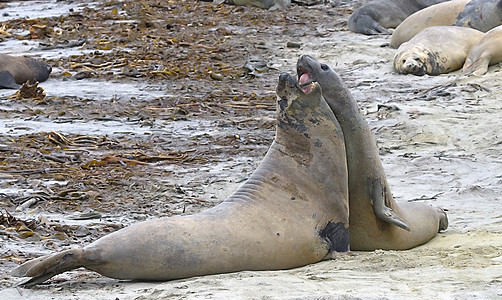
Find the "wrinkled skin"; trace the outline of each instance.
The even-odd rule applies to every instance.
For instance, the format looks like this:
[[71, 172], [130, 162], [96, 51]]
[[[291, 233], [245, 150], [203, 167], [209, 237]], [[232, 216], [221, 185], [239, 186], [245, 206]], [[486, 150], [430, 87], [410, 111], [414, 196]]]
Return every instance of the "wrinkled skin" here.
[[276, 136], [264, 159], [246, 183], [221, 204], [199, 214], [156, 219], [138, 223], [110, 234], [80, 249], [73, 249], [29, 261], [12, 271], [13, 276], [33, 277], [23, 285], [30, 286], [43, 282], [55, 275], [81, 266], [112, 278], [142, 280], [166, 280], [245, 270], [271, 270], [293, 268], [316, 262], [331, 256], [335, 252], [349, 251], [347, 170], [343, 134], [335, 116], [322, 96], [321, 89], [318, 84], [312, 84], [308, 93], [302, 92], [293, 76], [282, 74], [277, 87], [278, 102]]
[[321, 85], [324, 97], [333, 111], [341, 126], [344, 136], [347, 155], [347, 161], [349, 176], [349, 206], [350, 216], [349, 221], [351, 250], [399, 249], [408, 249], [424, 243], [436, 236], [438, 231], [447, 229], [448, 222], [445, 212], [441, 209], [432, 207], [422, 203], [396, 203], [393, 198], [379, 157], [378, 150], [375, 140], [367, 123], [359, 112], [357, 104], [341, 79], [328, 65], [320, 63], [313, 57], [306, 55], [302, 55], [297, 64], [297, 69], [300, 86], [308, 86], [313, 80]]

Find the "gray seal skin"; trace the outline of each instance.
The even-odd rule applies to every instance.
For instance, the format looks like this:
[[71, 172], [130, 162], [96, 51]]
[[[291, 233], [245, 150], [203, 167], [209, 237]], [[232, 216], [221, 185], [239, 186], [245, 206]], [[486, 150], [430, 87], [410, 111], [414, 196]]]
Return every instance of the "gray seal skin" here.
[[403, 43], [409, 40], [425, 28], [433, 26], [454, 26], [469, 27], [484, 32], [502, 24], [502, 0], [454, 0], [430, 6], [411, 15], [402, 22], [395, 30], [392, 35], [390, 45], [391, 48], [397, 48]]
[[431, 75], [438, 75], [448, 73], [462, 68], [471, 47], [477, 43], [479, 39], [483, 36], [483, 32], [468, 27], [448, 26], [435, 26], [424, 29], [410, 40], [402, 44], [398, 49], [393, 61], [393, 66], [396, 71], [401, 74], [411, 74], [421, 76], [426, 74]]
[[494, 28], [482, 36], [474, 46], [470, 49], [463, 67], [463, 74], [466, 75], [472, 74], [476, 76], [484, 75], [488, 70], [488, 66], [502, 61], [502, 25]]
[[439, 208], [435, 208], [423, 203], [407, 202], [397, 204], [393, 198], [380, 160], [376, 143], [368, 124], [360, 113], [356, 102], [340, 77], [328, 65], [320, 63], [313, 57], [306, 55], [302, 55], [297, 64], [297, 69], [300, 85], [307, 85], [313, 81], [318, 82], [321, 86], [324, 97], [333, 111], [341, 126], [343, 132], [347, 154], [347, 162], [349, 177], [350, 244], [351, 250], [364, 250], [387, 249], [401, 250], [411, 248], [424, 243], [436, 236], [438, 232], [447, 228], [448, 220], [445, 212]]
[[353, 12], [348, 21], [348, 27], [351, 31], [368, 35], [385, 34], [391, 34], [391, 32], [385, 28], [395, 28], [410, 15], [426, 7], [449, 0], [374, 0], [361, 7]]
[[48, 79], [52, 69], [48, 64], [41, 60], [28, 57], [18, 57], [5, 54], [0, 54], [0, 88], [11, 89], [18, 89], [20, 85], [28, 81], [32, 84], [36, 82], [42, 82]]
[[210, 209], [195, 215], [170, 217], [141, 222], [103, 237], [83, 248], [68, 250], [29, 261], [11, 271], [13, 276], [33, 277], [23, 285], [28, 286], [40, 283], [59, 273], [82, 266], [111, 278], [141, 280], [167, 280], [245, 270], [273, 270], [293, 268], [321, 261], [332, 257], [333, 252], [345, 252], [349, 250], [349, 230], [347, 172], [343, 133], [333, 113], [322, 96], [320, 85], [313, 83], [305, 94], [291, 75], [282, 74], [277, 87], [278, 103], [278, 116], [275, 139], [260, 165], [243, 186], [223, 202]]

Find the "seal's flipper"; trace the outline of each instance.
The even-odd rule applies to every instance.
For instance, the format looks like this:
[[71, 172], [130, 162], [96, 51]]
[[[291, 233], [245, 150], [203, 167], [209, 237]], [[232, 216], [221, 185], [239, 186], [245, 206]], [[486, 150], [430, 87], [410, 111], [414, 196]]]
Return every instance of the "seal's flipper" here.
[[14, 78], [12, 74], [8, 71], [1, 71], [0, 74], [0, 88], [13, 89], [17, 89], [21, 86], [20, 85], [16, 83]]
[[369, 198], [370, 198], [374, 213], [378, 218], [388, 223], [393, 224], [405, 230], [410, 231], [409, 227], [394, 211], [385, 204], [385, 198], [386, 192], [384, 187], [379, 179], [373, 178], [368, 177], [366, 183], [367, 191]]
[[12, 276], [21, 277], [33, 277], [30, 279], [20, 284], [21, 286], [28, 287], [41, 283], [50, 278], [56, 275], [82, 266], [79, 262], [79, 258], [82, 250], [72, 249], [73, 250], [68, 250], [52, 255], [42, 257], [26, 262], [10, 272]]
[[473, 62], [466, 60], [465, 64], [464, 65], [462, 74], [465, 75], [470, 75], [479, 76], [483, 75], [487, 73], [490, 61], [489, 59], [483, 58], [479, 58], [479, 59]]

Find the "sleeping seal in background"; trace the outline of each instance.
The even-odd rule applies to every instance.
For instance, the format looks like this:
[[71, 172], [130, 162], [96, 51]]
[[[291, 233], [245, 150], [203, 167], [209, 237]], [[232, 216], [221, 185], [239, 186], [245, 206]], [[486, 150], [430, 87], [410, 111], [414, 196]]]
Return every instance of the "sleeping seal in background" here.
[[28, 81], [32, 84], [36, 82], [42, 82], [48, 79], [52, 69], [48, 64], [41, 60], [22, 56], [13, 56], [5, 54], [0, 54], [0, 88], [13, 89], [18, 89], [20, 85]]
[[374, 0], [361, 7], [353, 12], [348, 21], [348, 27], [351, 31], [368, 35], [383, 34], [390, 34], [390, 31], [385, 28], [395, 28], [410, 15], [428, 6], [443, 2], [449, 0]]
[[462, 68], [471, 47], [483, 36], [482, 32], [471, 28], [454, 26], [435, 26], [424, 29], [410, 40], [402, 44], [398, 49], [393, 62], [394, 69], [401, 74], [411, 74], [420, 76], [425, 74], [432, 75], [437, 75], [451, 72]]
[[485, 32], [499, 25], [502, 25], [502, 0], [454, 0], [430, 6], [411, 15], [398, 26], [393, 33], [390, 44], [390, 48], [397, 48], [403, 43], [409, 40], [425, 28], [435, 26], [454, 26], [469, 27], [480, 31]]

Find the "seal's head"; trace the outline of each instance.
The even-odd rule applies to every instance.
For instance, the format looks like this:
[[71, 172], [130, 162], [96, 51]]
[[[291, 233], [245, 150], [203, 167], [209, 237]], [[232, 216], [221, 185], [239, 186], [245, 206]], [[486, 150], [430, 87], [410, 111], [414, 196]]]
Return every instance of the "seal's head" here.
[[308, 90], [309, 85], [313, 82], [317, 82], [322, 88], [323, 97], [327, 102], [335, 115], [339, 112], [347, 110], [345, 108], [357, 109], [357, 106], [351, 95], [340, 76], [328, 65], [320, 62], [310, 55], [302, 55], [297, 62], [297, 72], [299, 84], [304, 90]]
[[400, 53], [394, 57], [394, 67], [398, 73], [403, 74], [411, 74], [419, 76], [424, 76], [427, 72], [427, 61], [428, 57], [422, 52], [424, 51], [407, 51]]
[[308, 107], [313, 108], [318, 107], [320, 101], [323, 101], [322, 96], [321, 86], [316, 82], [311, 81], [307, 84], [300, 85], [293, 76], [287, 73], [282, 73], [280, 76], [276, 91], [278, 98], [277, 108], [279, 113], [287, 111], [292, 114], [294, 109], [304, 109]]

